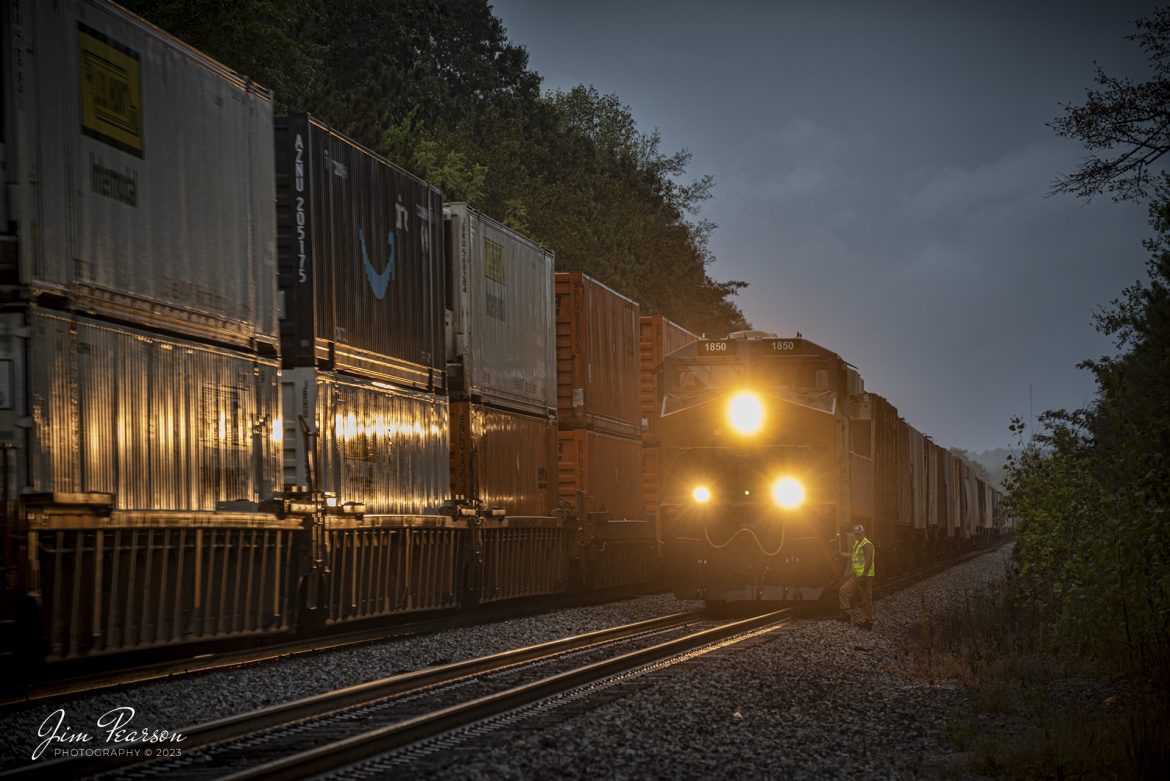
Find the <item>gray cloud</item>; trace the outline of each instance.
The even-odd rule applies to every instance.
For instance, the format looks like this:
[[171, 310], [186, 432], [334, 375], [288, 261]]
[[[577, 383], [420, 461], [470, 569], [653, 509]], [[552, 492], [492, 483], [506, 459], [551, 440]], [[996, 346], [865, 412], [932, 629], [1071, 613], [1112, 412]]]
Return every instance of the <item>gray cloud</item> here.
[[887, 396], [911, 422], [943, 444], [978, 449], [1008, 444], [1007, 422], [1012, 414], [1027, 415], [1029, 385], [1036, 409], [1082, 406], [1092, 393], [1091, 379], [1074, 364], [1112, 348], [1092, 327], [1091, 313], [1144, 273], [1145, 210], [1135, 205], [1045, 197], [1056, 174], [1073, 170], [1084, 153], [1076, 143], [1055, 138], [1046, 124], [1091, 86], [1094, 60], [1113, 73], [1143, 74], [1142, 54], [1124, 37], [1153, 4], [1072, 2], [949, 4], [918, 2], [812, 2], [705, 4], [682, 2], [555, 4], [508, 0], [493, 3], [514, 40], [528, 47], [533, 65], [553, 88], [588, 82], [623, 97], [644, 129], [661, 128], [666, 149], [690, 148], [694, 174], [713, 173], [718, 186], [702, 215], [720, 224], [712, 239], [715, 277], [747, 280], [740, 304], [757, 327], [789, 334], [799, 330], [859, 366], [870, 389]]

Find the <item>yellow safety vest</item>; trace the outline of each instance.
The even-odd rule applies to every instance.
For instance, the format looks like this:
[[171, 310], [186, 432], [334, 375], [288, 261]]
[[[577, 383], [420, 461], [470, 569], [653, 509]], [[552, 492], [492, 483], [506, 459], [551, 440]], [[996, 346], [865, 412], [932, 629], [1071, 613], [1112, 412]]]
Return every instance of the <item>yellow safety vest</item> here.
[[[853, 549], [852, 560], [852, 569], [855, 576], [862, 576], [865, 570], [865, 565], [864, 544], [872, 544], [864, 537], [860, 540], [856, 541]], [[869, 574], [870, 577], [874, 576], [876, 567], [876, 555], [874, 554]]]

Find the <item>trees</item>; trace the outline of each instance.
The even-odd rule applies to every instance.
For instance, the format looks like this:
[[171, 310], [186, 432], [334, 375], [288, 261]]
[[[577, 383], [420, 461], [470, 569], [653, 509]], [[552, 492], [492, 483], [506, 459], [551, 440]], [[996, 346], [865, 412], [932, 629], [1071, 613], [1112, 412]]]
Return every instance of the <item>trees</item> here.
[[449, 201], [464, 200], [556, 251], [558, 270], [582, 270], [640, 302], [647, 312], [660, 312], [694, 330], [720, 335], [748, 325], [732, 298], [746, 283], [715, 281], [707, 272], [713, 261], [706, 242], [714, 226], [698, 218], [699, 207], [712, 196], [712, 178], [685, 179], [691, 156], [685, 151], [663, 153], [659, 132], [641, 133], [631, 112], [617, 97], [583, 86], [562, 93], [542, 94], [540, 76], [529, 69], [525, 49], [511, 42], [485, 0], [240, 0], [128, 0], [131, 9], [275, 91], [277, 112], [307, 111], [443, 189]]
[[1140, 82], [1124, 77], [1110, 77], [1097, 65], [1095, 81], [1099, 88], [1087, 90], [1085, 104], [1065, 107], [1065, 114], [1049, 124], [1059, 136], [1078, 139], [1092, 153], [1073, 174], [1059, 176], [1053, 184], [1053, 193], [1068, 193], [1085, 198], [1109, 192], [1118, 200], [1147, 198], [1157, 181], [1166, 177], [1161, 167], [1163, 157], [1170, 149], [1170, 8], [1162, 8], [1135, 23], [1137, 32], [1130, 36], [1147, 54], [1152, 72], [1150, 80]]
[[1123, 661], [1133, 677], [1170, 689], [1170, 474], [1170, 397], [1164, 388], [1170, 375], [1170, 179], [1156, 167], [1170, 145], [1170, 9], [1138, 22], [1134, 38], [1149, 56], [1154, 78], [1141, 84], [1097, 74], [1100, 91], [1089, 91], [1085, 105], [1072, 107], [1053, 126], [1059, 134], [1079, 138], [1095, 153], [1075, 175], [1059, 180], [1057, 190], [1087, 198], [1107, 191], [1120, 200], [1148, 200], [1153, 237], [1144, 243], [1150, 253], [1148, 281], [1136, 283], [1094, 317], [1098, 330], [1114, 337], [1119, 354], [1082, 362], [1096, 379], [1097, 395], [1086, 410], [1048, 412], [1044, 417], [1045, 430], [1009, 465], [1007, 509], [1019, 520], [1018, 556], [1022, 584], [1036, 605], [1043, 607], [1059, 640]]

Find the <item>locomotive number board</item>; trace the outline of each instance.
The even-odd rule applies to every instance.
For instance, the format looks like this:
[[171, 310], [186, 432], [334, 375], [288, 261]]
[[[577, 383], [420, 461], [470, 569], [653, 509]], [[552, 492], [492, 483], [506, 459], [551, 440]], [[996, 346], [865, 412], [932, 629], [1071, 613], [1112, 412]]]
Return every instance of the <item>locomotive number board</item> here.
[[698, 342], [698, 356], [736, 355], [740, 349], [748, 349], [758, 355], [802, 355], [808, 352], [803, 339], [782, 339], [778, 338], [746, 341], [740, 340], [707, 340]]
[[702, 356], [705, 355], [735, 355], [740, 342], [731, 340], [708, 340], [698, 342], [698, 354]]

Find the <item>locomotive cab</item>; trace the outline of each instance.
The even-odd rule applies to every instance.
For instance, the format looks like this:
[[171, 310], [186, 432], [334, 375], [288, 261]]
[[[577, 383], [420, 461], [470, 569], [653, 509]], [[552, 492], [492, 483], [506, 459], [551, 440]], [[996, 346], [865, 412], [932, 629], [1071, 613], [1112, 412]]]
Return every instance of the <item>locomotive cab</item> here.
[[660, 385], [663, 488], [659, 510], [664, 540], [664, 561], [670, 586], [680, 599], [703, 599], [712, 604], [747, 601], [785, 603], [819, 599], [841, 573], [842, 527], [849, 522], [846, 400], [848, 366], [839, 356], [802, 338], [780, 338], [760, 332], [746, 332], [720, 340], [701, 340], [672, 353], [664, 362]]

